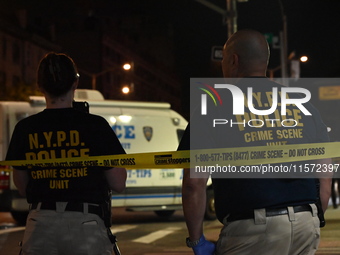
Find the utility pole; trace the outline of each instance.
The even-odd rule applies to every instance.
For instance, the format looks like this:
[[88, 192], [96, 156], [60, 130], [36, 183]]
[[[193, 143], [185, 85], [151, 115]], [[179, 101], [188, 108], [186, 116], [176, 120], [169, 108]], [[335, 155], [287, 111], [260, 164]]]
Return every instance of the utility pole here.
[[[196, 2], [198, 2], [212, 10], [222, 15], [223, 19], [223, 25], [227, 25], [228, 31], [228, 38], [237, 31], [237, 2], [248, 2], [248, 0], [226, 0], [226, 9], [224, 9], [212, 3], [207, 0], [196, 0]], [[222, 48], [224, 47], [218, 46], [214, 46], [212, 50], [212, 60], [215, 61], [221, 61], [222, 59]]]
[[[278, 0], [280, 6], [282, 21], [282, 29], [283, 29], [280, 33], [280, 37], [281, 61], [281, 75], [284, 81], [288, 76], [288, 71], [287, 73], [288, 64], [287, 66], [288, 60], [288, 51], [287, 29], [287, 19], [285, 14], [283, 5], [281, 0]], [[285, 81], [282, 82], [286, 83]], [[283, 84], [286, 85], [287, 87], [287, 84]]]
[[207, 0], [196, 0], [196, 2], [198, 2], [223, 16], [224, 20], [223, 19], [224, 24], [227, 24], [228, 28], [228, 38], [234, 33], [237, 31], [237, 2], [246, 2], [249, 0], [226, 0], [226, 10], [212, 3]]
[[237, 30], [237, 1], [235, 0], [226, 0], [226, 5], [227, 9], [226, 16], [226, 22], [228, 26], [228, 38], [230, 38], [232, 34], [236, 32]]
[[78, 68], [78, 72], [79, 70], [81, 74], [82, 73], [90, 77], [91, 77], [91, 86], [92, 90], [96, 90], [97, 88], [97, 77], [105, 74], [108, 72], [116, 71], [115, 70], [114, 68], [110, 68], [105, 70], [98, 73], [94, 73], [88, 72], [80, 68]]

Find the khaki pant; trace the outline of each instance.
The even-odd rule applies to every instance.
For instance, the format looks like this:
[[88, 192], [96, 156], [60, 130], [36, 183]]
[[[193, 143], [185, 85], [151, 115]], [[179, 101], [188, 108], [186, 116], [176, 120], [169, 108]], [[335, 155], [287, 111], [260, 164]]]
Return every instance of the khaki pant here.
[[84, 212], [75, 212], [59, 210], [40, 210], [38, 209], [30, 211], [27, 220], [26, 229], [24, 235], [22, 250], [22, 255], [112, 255], [112, 245], [108, 237], [107, 231], [102, 219], [97, 215]]
[[226, 223], [221, 231], [216, 250], [216, 255], [298, 255], [313, 254], [316, 252], [320, 239], [319, 218], [318, 220], [316, 205], [311, 205], [313, 212], [304, 212], [294, 213], [293, 208], [288, 206], [289, 215], [265, 217], [265, 209], [255, 210], [254, 213], [255, 219], [242, 220]]

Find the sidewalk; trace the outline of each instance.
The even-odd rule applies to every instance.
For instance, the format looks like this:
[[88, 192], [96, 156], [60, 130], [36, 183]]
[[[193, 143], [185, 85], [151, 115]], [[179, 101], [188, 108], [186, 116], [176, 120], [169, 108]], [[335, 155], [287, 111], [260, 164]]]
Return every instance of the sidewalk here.
[[319, 248], [316, 254], [319, 255], [332, 255], [336, 254], [340, 255], [340, 206], [336, 209], [334, 209], [330, 206], [325, 213], [326, 225], [325, 227], [321, 229], [321, 241], [319, 247]]

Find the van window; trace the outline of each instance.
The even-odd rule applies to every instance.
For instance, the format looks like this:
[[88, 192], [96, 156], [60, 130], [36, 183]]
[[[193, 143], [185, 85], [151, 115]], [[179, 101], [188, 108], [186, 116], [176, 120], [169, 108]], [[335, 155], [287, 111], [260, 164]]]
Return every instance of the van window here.
[[182, 129], [177, 129], [177, 133], [178, 141], [180, 142], [184, 134], [184, 131], [186, 130]]

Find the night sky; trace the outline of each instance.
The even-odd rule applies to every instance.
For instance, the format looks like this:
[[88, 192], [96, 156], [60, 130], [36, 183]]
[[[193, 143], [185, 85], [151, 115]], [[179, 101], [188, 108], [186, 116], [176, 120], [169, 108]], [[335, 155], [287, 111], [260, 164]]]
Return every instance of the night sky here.
[[[287, 19], [288, 43], [288, 54], [295, 50], [296, 56], [307, 55], [310, 61], [301, 65], [301, 77], [339, 77], [340, 75], [340, 1], [334, 0], [282, 0]], [[187, 53], [188, 59], [192, 59], [191, 76], [210, 76], [211, 65], [209, 61], [211, 45], [223, 45], [227, 37], [227, 27], [223, 25], [221, 15], [194, 1], [192, 8], [190, 17], [184, 17], [180, 19], [184, 21], [178, 31], [185, 37], [182, 43], [178, 40], [180, 52]], [[255, 29], [263, 33], [271, 33], [277, 36], [282, 28], [282, 17], [280, 7], [278, 0], [249, 0], [247, 3], [237, 3], [238, 15], [238, 29], [249, 28]], [[279, 50], [273, 48], [270, 67], [275, 67], [279, 62]], [[214, 1], [210, 0], [225, 9], [225, 1], [219, 0]]]
[[[172, 40], [174, 45], [173, 49], [176, 62], [176, 70], [185, 80], [191, 77], [216, 76], [221, 76], [219, 65], [210, 60], [212, 46], [217, 45], [222, 46], [227, 39], [227, 26], [222, 23], [222, 15], [193, 0], [63, 0], [52, 0], [48, 1], [40, 0], [1, 0], [0, 5], [2, 11], [11, 5], [28, 7], [43, 18], [45, 14], [50, 18], [64, 22], [67, 27], [67, 13], [93, 10], [94, 15], [100, 17], [111, 17], [115, 19], [125, 16], [141, 15], [149, 17], [150, 25], [147, 32], [157, 34], [163, 27], [168, 30], [170, 25], [174, 35], [168, 40]], [[249, 28], [256, 29], [263, 33], [271, 33], [277, 36], [282, 28], [282, 19], [279, 1], [282, 2], [287, 17], [288, 43], [288, 54], [295, 50], [297, 57], [304, 54], [309, 56], [309, 62], [301, 66], [301, 77], [330, 77], [339, 76], [340, 68], [340, 19], [339, 15], [340, 9], [340, 0], [247, 0], [249, 2], [237, 3], [238, 15], [238, 29]], [[272, 50], [272, 55], [270, 67], [275, 67], [279, 62], [279, 50]], [[226, 10], [226, 0], [206, 0], [222, 8]]]
[[[169, 37], [173, 44], [173, 54], [175, 62], [174, 70], [180, 78], [183, 86], [189, 83], [189, 77], [220, 77], [222, 74], [220, 70], [220, 63], [211, 61], [211, 46], [222, 46], [227, 39], [228, 32], [221, 15], [194, 0], [66, 0], [52, 0], [48, 1], [40, 0], [1, 0], [0, 8], [4, 10], [8, 5], [30, 6], [37, 15], [46, 16], [62, 22], [67, 27], [67, 14], [73, 12], [87, 12], [92, 9], [94, 16], [116, 18], [138, 15], [148, 17], [150, 21], [146, 33], [157, 34], [163, 29], [171, 30], [173, 35]], [[301, 77], [339, 77], [340, 71], [340, 0], [281, 0], [287, 17], [288, 43], [288, 54], [294, 50], [297, 56], [305, 55], [309, 56], [309, 62], [301, 64]], [[275, 36], [279, 36], [279, 31], [282, 30], [282, 18], [279, 0], [251, 0], [243, 3], [237, 3], [238, 15], [238, 29], [249, 28], [255, 29], [263, 33], [271, 33]], [[274, 68], [280, 63], [279, 50], [273, 48], [269, 67]], [[226, 0], [207, 0], [217, 5], [221, 8], [226, 9]], [[156, 45], [158, 50], [163, 46]], [[279, 71], [276, 75], [280, 75]]]
[[[227, 26], [222, 23], [222, 15], [193, 0], [170, 0], [122, 1], [118, 0], [121, 4], [121, 8], [127, 13], [141, 13], [149, 16], [159, 22], [170, 23], [174, 30], [174, 53], [176, 57], [176, 70], [186, 81], [191, 77], [212, 77], [221, 75], [219, 64], [211, 61], [211, 48], [215, 45], [222, 46], [228, 38]], [[340, 77], [340, 71], [340, 1], [336, 0], [282, 0], [282, 2], [287, 19], [288, 43], [288, 54], [295, 51], [297, 57], [306, 54], [309, 58], [309, 62], [301, 64], [301, 77]], [[271, 33], [276, 37], [282, 29], [282, 18], [279, 0], [250, 0], [246, 3], [237, 3], [238, 15], [238, 29], [250, 28], [255, 29], [263, 33]], [[278, 49], [273, 49], [269, 67], [274, 69], [280, 62]], [[224, 9], [226, 8], [226, 0], [208, 0]], [[279, 71], [276, 75], [280, 75]]]
[[[336, 0], [282, 0], [283, 5], [287, 20], [288, 44], [288, 54], [295, 50], [296, 57], [303, 55], [309, 56], [309, 61], [300, 65], [301, 77], [340, 77], [340, 1]], [[215, 45], [223, 46], [228, 36], [227, 26], [223, 24], [221, 15], [193, 0], [175, 1], [164, 11], [163, 17], [173, 21], [175, 32], [175, 44], [177, 63], [177, 69], [183, 79], [183, 104], [187, 103], [189, 82], [189, 77], [221, 77], [220, 63], [211, 61], [211, 48]], [[244, 29], [248, 28], [257, 30], [263, 33], [271, 33], [276, 37], [282, 29], [282, 18], [279, 0], [249, 0], [247, 3], [237, 3], [238, 17], [238, 29]], [[271, 56], [269, 68], [276, 68], [280, 63], [280, 50], [271, 48]], [[226, 8], [225, 0], [209, 0], [222, 8]], [[274, 76], [280, 76], [279, 70]]]
[[[130, 49], [148, 61], [158, 55], [164, 63], [169, 63], [169, 73], [175, 73], [181, 84], [182, 115], [189, 118], [189, 90], [190, 78], [205, 77], [222, 77], [220, 62], [211, 61], [211, 50], [213, 46], [222, 46], [228, 38], [227, 24], [223, 24], [223, 16], [194, 0], [48, 0], [0, 0], [0, 15], [15, 20], [15, 13], [7, 10], [18, 8], [28, 8], [31, 21], [37, 25], [36, 29], [45, 29], [45, 33], [50, 24], [58, 24], [56, 32], [66, 32], [70, 29], [69, 22], [69, 17], [75, 17], [83, 21], [89, 17], [101, 22], [105, 20], [115, 21], [119, 32], [122, 36], [135, 29], [136, 16], [143, 17], [144, 24], [138, 28], [137, 36], [144, 35], [148, 38], [163, 36], [161, 43], [150, 43], [149, 47], [135, 44], [148, 49], [143, 52], [137, 47]], [[340, 77], [340, 0], [281, 0], [287, 19], [288, 43], [288, 54], [295, 51], [297, 57], [304, 55], [309, 56], [309, 61], [301, 64], [301, 77]], [[277, 37], [282, 29], [282, 18], [279, 0], [250, 0], [247, 2], [237, 3], [238, 17], [238, 29], [255, 29], [262, 33], [270, 33]], [[327, 125], [337, 128], [336, 134], [340, 132], [340, 122], [335, 125], [331, 123], [335, 118], [328, 116], [329, 109], [339, 109], [340, 100], [332, 100], [319, 103], [324, 116]], [[277, 67], [280, 63], [280, 51], [272, 48], [269, 69]], [[226, 0], [206, 0], [224, 9], [226, 9]], [[318, 96], [317, 88], [313, 89], [312, 98]], [[164, 47], [166, 54], [160, 54]], [[280, 72], [276, 72], [275, 77], [280, 76]], [[167, 36], [164, 44], [164, 35]], [[102, 68], [94, 65], [94, 68]]]

